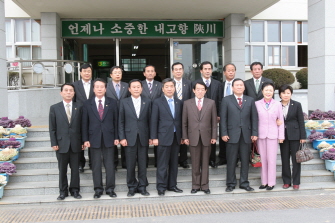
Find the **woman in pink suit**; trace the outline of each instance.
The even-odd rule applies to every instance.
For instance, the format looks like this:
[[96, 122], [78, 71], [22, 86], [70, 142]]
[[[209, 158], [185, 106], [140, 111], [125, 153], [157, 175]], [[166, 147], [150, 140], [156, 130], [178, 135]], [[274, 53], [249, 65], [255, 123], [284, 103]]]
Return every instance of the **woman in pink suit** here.
[[281, 103], [273, 99], [274, 91], [274, 85], [271, 83], [264, 83], [262, 86], [262, 91], [264, 98], [256, 102], [256, 106], [258, 113], [258, 128], [259, 134], [257, 142], [259, 152], [261, 156], [262, 167], [261, 168], [261, 180], [262, 184], [258, 189], [263, 189], [272, 190], [276, 183], [276, 162], [278, 146], [278, 142], [282, 143], [285, 137], [284, 132], [284, 125], [277, 125], [277, 120], [279, 120], [283, 123], [283, 118], [282, 107]]

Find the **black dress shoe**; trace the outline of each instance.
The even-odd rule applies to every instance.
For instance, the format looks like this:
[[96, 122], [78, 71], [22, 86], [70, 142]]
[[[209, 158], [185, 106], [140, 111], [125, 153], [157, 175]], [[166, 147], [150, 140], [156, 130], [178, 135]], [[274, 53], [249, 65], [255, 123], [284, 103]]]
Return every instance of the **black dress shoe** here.
[[127, 194], [127, 197], [131, 197], [135, 195], [135, 191], [133, 190], [129, 190]]
[[274, 186], [268, 186], [267, 185], [266, 190], [273, 190], [274, 188]]
[[64, 200], [67, 196], [68, 198], [68, 195], [64, 193], [62, 193], [58, 196], [57, 200]]
[[112, 191], [107, 194], [111, 197], [117, 197], [116, 193], [113, 191]]
[[172, 191], [177, 193], [181, 193], [184, 191], [180, 189], [176, 186], [174, 187], [173, 187], [169, 189], [168, 190], [168, 191]]
[[83, 173], [84, 172], [84, 168], [81, 166], [79, 166], [79, 172]]
[[261, 189], [266, 189], [268, 187], [267, 183], [266, 185], [262, 185], [258, 188]]
[[228, 186], [225, 191], [227, 192], [231, 192], [236, 188], [233, 186]]
[[216, 166], [226, 165], [227, 163], [227, 161], [225, 160], [220, 160], [220, 161], [216, 163]]
[[206, 194], [210, 194], [211, 193], [210, 190], [211, 189], [207, 189], [202, 191]]
[[186, 169], [191, 167], [186, 163], [180, 163], [180, 166]]
[[209, 166], [213, 167], [211, 168], [216, 168], [217, 167], [214, 161], [210, 161], [209, 164]]
[[192, 189], [191, 192], [193, 194], [197, 193], [197, 192], [201, 190], [199, 189]]
[[100, 198], [102, 194], [102, 192], [95, 192], [94, 196], [92, 196], [96, 199]]
[[71, 193], [71, 197], [72, 196], [76, 199], [81, 199], [82, 197], [79, 193], [78, 191], [73, 191], [75, 192]]
[[244, 187], [242, 186], [238, 187], [241, 189], [243, 189], [247, 191], [254, 191], [254, 189], [249, 186]]
[[161, 190], [158, 190], [158, 195], [160, 196], [164, 196], [165, 195], [165, 191]]
[[143, 190], [139, 193], [141, 193], [141, 195], [146, 196], [150, 196], [150, 194], [147, 190]]

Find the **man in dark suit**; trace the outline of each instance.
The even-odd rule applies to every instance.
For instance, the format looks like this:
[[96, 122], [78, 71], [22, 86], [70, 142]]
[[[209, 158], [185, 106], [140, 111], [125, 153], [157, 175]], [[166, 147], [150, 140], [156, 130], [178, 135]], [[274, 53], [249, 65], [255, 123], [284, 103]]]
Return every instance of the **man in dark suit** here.
[[[84, 63], [80, 68], [80, 72], [81, 80], [80, 80], [73, 82], [73, 84], [75, 88], [76, 93], [73, 100], [78, 103], [84, 104], [85, 101], [94, 97], [93, 87], [92, 78], [92, 68], [90, 64], [86, 63]], [[86, 161], [83, 150], [80, 155], [79, 171], [84, 173], [84, 169]], [[90, 149], [88, 148], [89, 163], [89, 167], [91, 168], [90, 155]]]
[[263, 67], [262, 63], [258, 62], [254, 62], [250, 65], [250, 69], [253, 76], [254, 77], [245, 81], [245, 88], [244, 95], [250, 96], [251, 97], [256, 101], [257, 101], [263, 98], [262, 90], [262, 84], [266, 82], [272, 83], [274, 82], [270, 79], [263, 77], [262, 76], [263, 71]]
[[[196, 80], [192, 83], [192, 87], [194, 87], [196, 82], [200, 82], [205, 84], [207, 88], [207, 90], [205, 96], [207, 98], [214, 100], [216, 105], [218, 118], [217, 116], [217, 121], [218, 123], [220, 119], [219, 114], [220, 116], [220, 108], [222, 97], [222, 86], [221, 82], [216, 80], [211, 77], [212, 76], [213, 66], [211, 62], [207, 61], [201, 63], [200, 67], [200, 71], [202, 76], [200, 79]], [[212, 168], [216, 168], [216, 144], [212, 144], [211, 147], [211, 151], [209, 164]]]
[[[110, 70], [110, 75], [112, 79], [112, 81], [107, 84], [107, 87], [106, 96], [114, 99], [118, 102], [118, 106], [121, 99], [128, 97], [129, 97], [128, 84], [124, 82], [121, 81], [123, 73], [121, 67], [117, 66], [113, 66]], [[121, 160], [122, 168], [126, 168], [125, 151], [123, 146], [121, 144]], [[114, 146], [114, 158], [115, 170], [117, 170], [118, 160], [118, 150], [117, 146]]]
[[[174, 79], [176, 83], [176, 90], [174, 94], [175, 97], [184, 102], [186, 100], [190, 99], [191, 97], [192, 90], [191, 81], [184, 78], [183, 77], [184, 71], [184, 67], [182, 63], [178, 62], [172, 64], [172, 72]], [[189, 166], [187, 160], [188, 159], [187, 154], [187, 147], [189, 147], [185, 144], [181, 144], [180, 146], [179, 159], [179, 165], [184, 168], [189, 168]]]
[[98, 78], [93, 82], [95, 97], [85, 102], [83, 107], [82, 130], [82, 138], [85, 146], [91, 148], [92, 170], [95, 194], [94, 193], [94, 198], [100, 198], [104, 190], [102, 183], [102, 175], [101, 164], [102, 158], [105, 167], [106, 175], [106, 181], [105, 192], [111, 197], [115, 197], [117, 196], [114, 190], [115, 186], [114, 151], [114, 145], [119, 145], [118, 134], [118, 112], [117, 101], [111, 98], [105, 97], [107, 83], [102, 79]]
[[[223, 93], [222, 97], [225, 97], [230, 95], [233, 94], [232, 89], [232, 81], [234, 80], [236, 71], [236, 66], [232, 63], [227, 63], [223, 68], [223, 73], [226, 79], [222, 84]], [[215, 164], [218, 166], [227, 164], [226, 151], [226, 143], [221, 139], [223, 138], [219, 137], [219, 147], [220, 149], [218, 157], [219, 157], [219, 161]]]
[[201, 190], [206, 194], [210, 194], [209, 183], [209, 158], [211, 151], [211, 144], [216, 144], [217, 134], [217, 109], [214, 101], [204, 97], [207, 87], [204, 83], [200, 82], [193, 87], [193, 90], [195, 97], [184, 102], [182, 118], [182, 133], [185, 144], [190, 145], [190, 149], [192, 166], [192, 188], [191, 193], [196, 193]]
[[[154, 80], [155, 75], [156, 77], [155, 67], [152, 65], [147, 65], [147, 66], [143, 68], [143, 74], [146, 78], [146, 79], [142, 81], [143, 90], [141, 96], [143, 96], [149, 98], [151, 101], [152, 102], [157, 98], [161, 97], [162, 93], [162, 86], [160, 82]], [[155, 164], [155, 168], [157, 165], [157, 146], [155, 146], [154, 148]]]
[[[49, 130], [52, 149], [56, 151], [56, 156], [58, 161], [59, 177], [59, 186], [60, 194], [57, 200], [64, 200], [68, 195], [68, 189], [72, 197], [79, 199], [83, 197], [79, 194], [80, 188], [79, 165], [79, 155], [83, 148], [82, 142], [81, 131], [82, 105], [72, 101], [75, 94], [75, 90], [73, 84], [66, 83], [61, 86], [61, 92], [60, 94], [64, 100], [62, 102], [55, 104], [50, 107], [49, 120]], [[67, 169], [70, 164], [71, 172], [71, 179], [70, 188], [68, 188]]]
[[170, 78], [167, 78], [162, 81], [162, 90], [164, 94], [163, 96], [154, 100], [152, 107], [150, 135], [154, 145], [158, 146], [157, 151], [157, 161], [156, 184], [158, 195], [164, 196], [166, 190], [182, 193], [183, 191], [177, 187], [178, 161], [179, 146], [183, 143], [181, 138], [182, 132], [181, 133], [182, 111], [183, 106], [181, 100], [174, 96], [175, 90], [175, 84], [174, 80]]
[[[119, 118], [119, 132], [120, 144], [125, 147], [125, 152], [127, 168], [127, 185], [129, 190], [127, 196], [130, 197], [134, 196], [137, 191], [144, 196], [150, 196], [146, 189], [148, 185], [146, 165], [147, 161], [148, 147], [152, 144], [152, 140], [150, 138], [150, 130], [151, 104], [151, 100], [145, 97], [141, 96], [142, 88], [142, 82], [137, 79], [129, 81], [129, 92], [131, 93], [131, 97], [125, 98], [120, 101]], [[138, 164], [138, 179], [137, 181], [135, 171], [136, 161]]]
[[248, 175], [250, 150], [252, 141], [256, 141], [258, 136], [258, 115], [254, 99], [243, 94], [245, 87], [242, 79], [236, 78], [232, 84], [233, 94], [222, 99], [221, 118], [221, 136], [223, 141], [227, 143], [227, 167], [226, 186], [227, 184], [226, 192], [230, 192], [234, 190], [236, 185], [236, 177], [235, 170], [237, 158], [239, 157], [241, 162], [240, 179], [239, 187], [248, 191], [253, 191], [254, 189], [249, 186]]

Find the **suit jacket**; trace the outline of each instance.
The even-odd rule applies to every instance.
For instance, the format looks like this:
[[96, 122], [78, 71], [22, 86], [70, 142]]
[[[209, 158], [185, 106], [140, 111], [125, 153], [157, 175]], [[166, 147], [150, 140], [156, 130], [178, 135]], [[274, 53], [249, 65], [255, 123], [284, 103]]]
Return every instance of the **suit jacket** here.
[[106, 95], [106, 96], [114, 99], [118, 102], [118, 106], [121, 99], [131, 96], [130, 95], [128, 89], [128, 83], [122, 82], [120, 82], [120, 98], [118, 98], [112, 81], [107, 84]]
[[199, 141], [200, 136], [204, 146], [211, 146], [211, 139], [217, 139], [217, 111], [215, 101], [204, 97], [203, 105], [200, 113], [195, 102], [195, 98], [192, 98], [184, 102], [183, 108], [182, 123], [182, 132], [183, 130], [182, 137], [184, 139], [189, 139], [190, 142], [190, 146], [197, 146]]
[[[193, 91], [192, 90], [192, 85], [191, 81], [186, 79], [182, 78], [182, 101], [184, 102], [186, 100], [190, 99]], [[174, 96], [178, 98], [177, 95], [177, 84], [176, 86], [176, 90]]]
[[120, 140], [125, 139], [127, 140], [128, 146], [135, 146], [137, 138], [137, 135], [139, 135], [139, 139], [142, 146], [149, 146], [150, 127], [151, 107], [151, 100], [145, 97], [141, 97], [141, 101], [140, 114], [138, 119], [137, 117], [134, 105], [131, 97], [122, 99], [120, 102], [119, 117], [119, 136]]
[[161, 82], [155, 81], [154, 79], [152, 89], [152, 93], [150, 94], [147, 82], [145, 81], [147, 80], [143, 80], [142, 82], [143, 90], [141, 96], [147, 97], [148, 98], [152, 101], [153, 101], [157, 98], [161, 97], [162, 93], [162, 86]]
[[51, 144], [51, 146], [59, 146], [58, 153], [66, 153], [69, 151], [70, 145], [73, 152], [82, 152], [82, 138], [81, 133], [82, 127], [81, 123], [82, 117], [82, 105], [78, 103], [74, 102], [72, 103], [71, 122], [69, 123], [64, 106], [63, 101], [62, 102], [55, 104], [50, 107], [49, 120], [49, 129]]
[[245, 143], [251, 143], [251, 136], [258, 136], [258, 116], [256, 107], [255, 102], [253, 98], [245, 95], [243, 97], [242, 108], [238, 105], [235, 94], [222, 98], [222, 103], [221, 114], [220, 119], [221, 137], [228, 135], [229, 137], [228, 143], [238, 143], [241, 136], [241, 130], [242, 130]]
[[283, 118], [284, 119], [282, 110], [282, 106], [280, 102], [273, 100], [271, 102], [268, 109], [266, 109], [266, 106], [263, 99], [256, 102], [255, 103], [258, 113], [258, 137], [261, 139], [269, 138], [270, 139], [285, 139], [284, 126], [283, 124], [279, 126], [278, 126], [276, 122], [278, 118], [279, 119], [283, 122], [284, 122]]
[[114, 140], [118, 139], [118, 109], [116, 100], [111, 98], [105, 97], [105, 102], [103, 115], [102, 120], [100, 119], [97, 107], [95, 100], [95, 96], [85, 102], [83, 106], [82, 131], [82, 138], [84, 142], [89, 141], [91, 146], [89, 147], [97, 148], [101, 148], [101, 140], [103, 136], [104, 143], [106, 147], [114, 147]]
[[292, 100], [290, 100], [290, 102], [288, 112], [286, 118], [284, 122], [286, 129], [288, 138], [286, 139], [291, 140], [295, 140], [306, 139], [306, 134], [304, 124], [304, 120], [302, 108], [300, 103], [296, 101]]
[[83, 85], [82, 80], [78, 80], [78, 81], [73, 82], [73, 84], [75, 88], [75, 95], [73, 99], [74, 102], [78, 102], [82, 104], [89, 99], [92, 99], [90, 98], [94, 97], [93, 86], [93, 80], [91, 80], [91, 85], [90, 89], [89, 98], [86, 97], [85, 91]]
[[155, 99], [152, 106], [151, 123], [151, 139], [159, 139], [159, 146], [168, 146], [172, 145], [174, 138], [174, 128], [176, 129], [176, 133], [177, 141], [178, 145], [180, 145], [182, 133], [181, 128], [182, 122], [182, 118], [183, 102], [176, 97], [174, 97], [174, 107], [175, 113], [173, 117], [168, 103], [164, 95], [159, 98]]
[[[210, 96], [206, 91], [205, 98], [211, 99], [215, 101], [217, 111], [217, 115], [220, 116], [220, 113], [221, 103], [223, 91], [221, 82], [216, 80], [211, 77], [211, 82], [210, 87], [211, 85], [211, 89]], [[202, 78], [201, 78], [192, 82], [192, 89], [197, 82], [201, 82], [205, 84]], [[192, 90], [192, 97], [196, 97], [195, 96]]]
[[251, 97], [256, 101], [257, 101], [263, 98], [262, 89], [261, 91], [263, 83], [268, 82], [272, 83], [274, 82], [270, 79], [263, 77], [261, 79], [261, 83], [260, 83], [258, 92], [256, 92], [256, 90], [253, 78], [249, 79], [245, 81], [244, 80], [245, 86], [244, 96], [245, 95], [247, 95]]

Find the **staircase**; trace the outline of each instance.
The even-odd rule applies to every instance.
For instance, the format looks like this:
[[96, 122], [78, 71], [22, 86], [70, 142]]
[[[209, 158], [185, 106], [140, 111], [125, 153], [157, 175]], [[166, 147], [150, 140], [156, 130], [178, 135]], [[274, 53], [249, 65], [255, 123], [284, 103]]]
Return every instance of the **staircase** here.
[[[33, 128], [29, 130], [25, 146], [20, 152], [20, 158], [14, 162], [17, 167], [17, 173], [12, 175], [4, 191], [4, 196], [0, 201], [0, 205], [9, 204], [29, 204], [52, 203], [91, 201], [96, 201], [93, 197], [94, 192], [93, 188], [92, 171], [86, 167], [84, 173], [80, 173], [81, 185], [81, 195], [84, 197], [80, 200], [69, 197], [62, 201], [55, 200], [59, 196], [57, 160], [54, 151], [51, 149], [48, 129], [44, 128], [36, 129]], [[277, 184], [272, 191], [260, 190], [258, 188], [261, 183], [260, 178], [260, 169], [251, 167], [249, 171], [249, 177], [250, 185], [256, 190], [250, 193], [237, 188], [231, 193], [225, 193], [226, 164], [215, 169], [210, 168], [210, 184], [211, 194], [219, 194], [225, 197], [243, 195], [259, 196], [274, 192], [283, 193], [299, 193], [291, 188], [285, 190], [281, 188], [283, 184], [281, 177], [281, 164], [280, 155], [278, 151], [277, 160]], [[317, 151], [312, 149], [315, 159], [302, 164], [302, 169], [300, 191], [331, 189], [335, 188], [334, 174], [325, 170], [324, 161], [320, 159]], [[128, 189], [126, 185], [126, 170], [119, 167], [116, 173], [116, 186], [115, 191], [118, 197], [113, 199], [106, 195], [104, 195], [99, 199], [100, 201], [132, 199], [147, 199], [159, 197], [156, 190], [156, 168], [153, 167], [153, 148], [149, 149], [150, 164], [147, 170], [147, 175], [149, 183], [148, 190], [151, 195], [149, 197], [145, 197], [138, 194], [131, 198], [126, 197]], [[185, 191], [182, 193], [176, 193], [167, 191], [165, 197], [186, 196], [211, 196], [200, 192], [194, 195], [190, 193], [191, 187], [191, 168], [185, 169], [179, 167], [178, 183], [178, 187]], [[239, 178], [239, 167], [236, 168], [237, 178]]]

